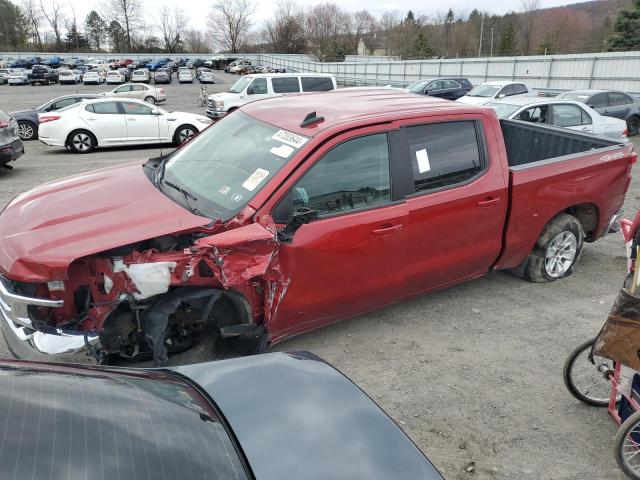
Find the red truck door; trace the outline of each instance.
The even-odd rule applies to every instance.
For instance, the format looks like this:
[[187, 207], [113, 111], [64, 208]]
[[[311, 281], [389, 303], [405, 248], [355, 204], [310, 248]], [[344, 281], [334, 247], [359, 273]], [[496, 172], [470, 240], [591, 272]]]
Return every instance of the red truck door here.
[[402, 130], [406, 139], [406, 167], [412, 179], [414, 193], [407, 196], [407, 206], [409, 211], [406, 280], [406, 295], [412, 295], [485, 274], [499, 256], [502, 246], [502, 238], [508, 202], [507, 179], [497, 145], [497, 139], [488, 118], [483, 122], [481, 116], [457, 116], [450, 118], [432, 117], [424, 124], [406, 124]]
[[289, 242], [281, 243], [278, 256], [282, 271], [289, 277], [290, 281], [287, 291], [268, 327], [272, 341], [328, 324], [336, 320], [379, 308], [400, 298], [404, 279], [404, 260], [406, 233], [406, 205], [400, 201], [394, 201], [391, 176], [391, 160], [389, 136], [380, 126], [362, 131], [343, 135], [329, 142], [307, 160], [283, 189], [293, 195], [293, 212], [303, 206], [318, 211], [318, 218], [300, 227]]

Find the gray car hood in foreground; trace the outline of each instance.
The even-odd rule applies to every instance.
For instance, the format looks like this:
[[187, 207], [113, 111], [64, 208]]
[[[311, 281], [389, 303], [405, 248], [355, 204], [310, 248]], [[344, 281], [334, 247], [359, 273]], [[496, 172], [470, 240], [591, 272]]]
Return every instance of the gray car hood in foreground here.
[[257, 480], [327, 480], [356, 479], [379, 480], [409, 479], [442, 480], [441, 476], [423, 454], [391, 419], [365, 394], [347, 378], [322, 360], [309, 353], [292, 354], [272, 353], [261, 355], [173, 368], [178, 372], [189, 377], [209, 393], [227, 419], [243, 450]]

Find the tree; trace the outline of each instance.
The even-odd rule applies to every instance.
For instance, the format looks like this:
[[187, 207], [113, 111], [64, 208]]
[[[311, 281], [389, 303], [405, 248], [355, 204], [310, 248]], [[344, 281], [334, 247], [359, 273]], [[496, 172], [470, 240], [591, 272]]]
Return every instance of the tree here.
[[452, 34], [453, 27], [455, 19], [455, 15], [454, 11], [450, 8], [445, 16], [444, 21], [444, 34], [443, 39], [444, 55], [448, 57], [449, 55], [449, 51], [450, 41]]
[[411, 58], [418, 59], [425, 59], [433, 56], [434, 52], [430, 47], [424, 32], [421, 28], [417, 34]]
[[34, 0], [24, 0], [22, 5], [24, 14], [26, 18], [32, 40], [38, 51], [43, 51], [43, 46], [41, 30], [43, 19], [41, 10]]
[[[109, 25], [107, 31], [108, 36], [111, 43], [112, 51], [119, 53], [121, 53], [128, 48], [127, 42], [127, 38], [125, 30], [115, 19]], [[131, 52], [131, 50], [127, 50], [127, 52]]]
[[533, 41], [540, 5], [540, 0], [523, 0], [521, 5], [522, 11], [521, 16], [522, 48], [524, 54], [530, 54], [533, 49]]
[[64, 14], [62, 11], [62, 6], [55, 0], [50, 1], [49, 8], [45, 8], [43, 0], [40, 0], [40, 5], [42, 13], [53, 31], [55, 38], [56, 47], [58, 50], [62, 50], [62, 41], [61, 28], [65, 18]]
[[212, 7], [207, 20], [207, 24], [214, 43], [222, 49], [234, 53], [238, 53], [238, 48], [245, 40], [251, 23], [250, 18], [255, 11], [255, 7], [250, 0], [216, 0]]
[[184, 36], [184, 45], [187, 51], [191, 53], [208, 53], [210, 50], [209, 43], [207, 39], [207, 35], [203, 31], [195, 29], [189, 29], [185, 31]]
[[92, 10], [87, 16], [85, 20], [85, 25], [86, 35], [90, 44], [99, 52], [107, 37], [108, 25], [96, 11]]
[[352, 20], [351, 24], [352, 30], [351, 34], [352, 38], [352, 53], [357, 53], [357, 49], [360, 41], [371, 34], [375, 29], [375, 18], [366, 10], [362, 10], [354, 13], [352, 16]]
[[313, 7], [307, 12], [306, 21], [306, 27], [311, 51], [322, 61], [335, 61], [340, 58], [344, 58], [345, 51], [344, 42], [349, 31], [350, 23], [350, 15], [334, 3], [322, 3]]
[[78, 31], [77, 24], [72, 22], [67, 29], [66, 38], [66, 45], [67, 51], [75, 50], [77, 52], [89, 46], [89, 43], [87, 39], [82, 33]]
[[137, 27], [139, 27], [144, 17], [144, 13], [141, 0], [106, 0], [105, 7], [106, 17], [112, 21], [116, 21], [124, 30], [125, 45], [128, 52], [133, 51], [133, 43], [132, 41], [133, 33]]
[[632, 7], [628, 9], [621, 10], [618, 15], [614, 24], [614, 31], [609, 42], [609, 49], [613, 51], [621, 51], [638, 50], [640, 47], [640, 0], [634, 0]]
[[182, 41], [182, 36], [188, 23], [184, 10], [176, 6], [171, 9], [166, 6], [161, 6], [159, 17], [157, 21], [157, 25], [161, 33], [165, 50], [169, 53], [175, 52]]
[[305, 17], [303, 12], [292, 0], [284, 0], [279, 2], [272, 17], [266, 20], [260, 34], [262, 40], [269, 45], [272, 51], [278, 53], [303, 53], [306, 46], [306, 37], [304, 29]]
[[23, 45], [27, 41], [28, 24], [28, 20], [17, 6], [7, 0], [0, 0], [0, 49], [7, 50], [17, 50], [19, 46]]
[[498, 53], [502, 55], [512, 55], [516, 53], [516, 27], [517, 17], [513, 14], [507, 14], [504, 18], [505, 20], [498, 45]]

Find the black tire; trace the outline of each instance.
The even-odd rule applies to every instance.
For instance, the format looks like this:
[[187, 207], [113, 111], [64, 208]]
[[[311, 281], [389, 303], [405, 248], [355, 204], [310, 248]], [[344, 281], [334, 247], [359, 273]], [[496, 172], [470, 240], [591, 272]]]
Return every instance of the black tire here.
[[26, 121], [19, 121], [18, 124], [19, 136], [22, 141], [28, 141], [33, 140], [37, 138], [37, 127], [32, 122]]
[[[634, 468], [626, 462], [624, 457], [625, 449], [625, 441], [631, 432], [639, 426], [640, 422], [640, 412], [635, 412], [625, 420], [617, 431], [614, 442], [614, 456], [619, 467], [629, 478], [633, 479], [640, 480], [640, 462], [637, 462], [638, 467]], [[640, 433], [634, 432], [634, 438], [632, 438], [633, 445], [631, 445], [632, 457], [640, 459], [640, 454], [636, 455], [633, 455], [635, 444], [640, 443]]]
[[628, 136], [633, 136], [637, 135], [640, 130], [640, 117], [634, 115], [626, 119]]
[[97, 141], [95, 137], [92, 133], [87, 130], [75, 130], [69, 134], [67, 140], [67, 144], [74, 153], [83, 154], [89, 153], [96, 149]]
[[[184, 124], [177, 127], [175, 131], [173, 140], [175, 145], [180, 145], [188, 140], [192, 136], [198, 133], [198, 130], [192, 125], [188, 124]], [[185, 132], [189, 131], [192, 133], [188, 134]]]
[[[580, 359], [583, 365], [588, 362], [587, 368], [593, 369], [593, 385], [597, 388], [601, 388], [606, 391], [609, 387], [609, 382], [598, 369], [596, 365], [584, 360], [585, 356], [589, 354], [596, 339], [591, 339], [581, 344], [573, 350], [566, 360], [563, 367], [563, 379], [566, 387], [573, 397], [590, 406], [599, 407], [604, 407], [608, 406], [609, 400], [603, 397], [589, 396], [589, 390], [585, 391], [577, 385], [574, 379], [574, 374], [578, 359]], [[613, 361], [610, 366], [613, 371]]]
[[156, 101], [154, 97], [152, 96], [148, 96], [144, 98], [144, 101], [153, 105], [155, 105]]
[[533, 249], [521, 267], [521, 276], [527, 280], [536, 283], [544, 283], [567, 277], [572, 274], [581, 254], [584, 242], [584, 233], [581, 223], [574, 216], [563, 213], [553, 218], [546, 226]]

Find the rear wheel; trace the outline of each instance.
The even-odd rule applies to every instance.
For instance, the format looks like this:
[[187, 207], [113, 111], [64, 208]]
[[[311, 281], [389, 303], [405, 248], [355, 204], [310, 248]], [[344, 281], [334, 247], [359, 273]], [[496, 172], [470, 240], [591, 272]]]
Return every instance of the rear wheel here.
[[19, 121], [18, 124], [18, 129], [19, 135], [21, 140], [26, 141], [33, 140], [36, 136], [36, 132], [37, 130], [34, 124], [28, 121]]
[[144, 98], [144, 101], [151, 104], [155, 104], [156, 102], [155, 98], [152, 96], [148, 96]]
[[594, 356], [592, 361], [588, 358], [594, 344], [595, 340], [591, 339], [576, 347], [568, 357], [563, 367], [563, 377], [565, 385], [569, 391], [575, 398], [588, 405], [598, 407], [604, 407], [608, 405], [611, 388], [610, 383], [604, 372], [613, 372], [614, 366], [613, 361], [599, 356]]
[[522, 276], [532, 282], [541, 283], [553, 281], [571, 275], [582, 251], [584, 237], [584, 233], [581, 223], [574, 216], [567, 214], [559, 214], [548, 223], [535, 245], [533, 250], [524, 263], [522, 270]]
[[626, 120], [628, 133], [629, 136], [633, 136], [637, 134], [640, 130], [640, 117], [634, 115]]
[[76, 153], [84, 154], [92, 152], [97, 146], [97, 141], [94, 135], [90, 132], [86, 130], [78, 130], [71, 133], [68, 138], [67, 143], [72, 150]]
[[195, 127], [191, 125], [186, 124], [178, 127], [175, 132], [174, 137], [174, 143], [178, 145], [184, 143], [190, 139], [194, 135], [199, 132]]
[[640, 479], [640, 412], [635, 412], [624, 421], [617, 432], [614, 443], [614, 454], [619, 468], [631, 479]]

